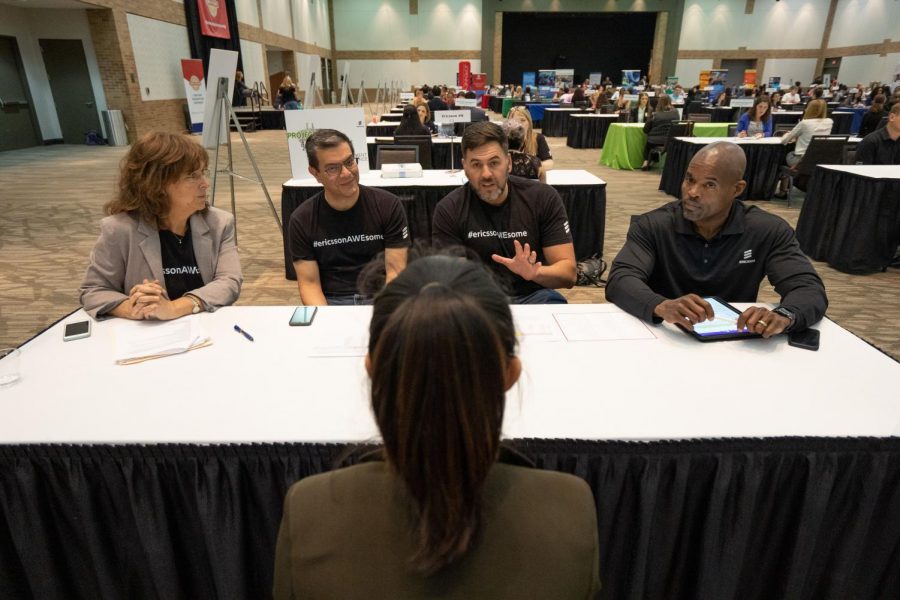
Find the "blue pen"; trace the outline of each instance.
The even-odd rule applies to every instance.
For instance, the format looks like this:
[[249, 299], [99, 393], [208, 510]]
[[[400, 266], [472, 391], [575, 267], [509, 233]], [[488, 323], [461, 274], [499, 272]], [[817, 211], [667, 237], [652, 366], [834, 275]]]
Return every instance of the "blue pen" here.
[[252, 342], [254, 341], [254, 338], [248, 333], [242, 329], [237, 325], [234, 325], [234, 330], [242, 335], [248, 340]]

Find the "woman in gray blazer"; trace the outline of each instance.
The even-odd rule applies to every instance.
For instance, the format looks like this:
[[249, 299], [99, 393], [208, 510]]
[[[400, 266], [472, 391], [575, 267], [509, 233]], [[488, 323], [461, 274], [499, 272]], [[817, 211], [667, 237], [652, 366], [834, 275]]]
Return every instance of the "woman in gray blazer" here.
[[433, 256], [414, 261], [375, 297], [366, 367], [371, 378], [371, 404], [383, 441], [383, 449], [354, 466], [303, 479], [289, 488], [277, 542], [274, 579], [274, 598], [466, 598], [595, 598], [599, 590], [596, 506], [590, 488], [583, 480], [568, 474], [535, 469], [522, 457], [500, 446], [506, 392], [517, 382], [522, 366], [516, 354], [516, 333], [506, 296], [481, 264], [449, 256]]
[[234, 303], [239, 296], [242, 276], [235, 240], [234, 219], [229, 213], [208, 206], [206, 197], [208, 186], [208, 157], [204, 148], [185, 136], [154, 131], [136, 142], [122, 161], [117, 197], [103, 207], [107, 215], [101, 222], [101, 234], [91, 254], [91, 261], [80, 289], [81, 303], [87, 313], [98, 319], [111, 316], [133, 319], [151, 319], [168, 320]]

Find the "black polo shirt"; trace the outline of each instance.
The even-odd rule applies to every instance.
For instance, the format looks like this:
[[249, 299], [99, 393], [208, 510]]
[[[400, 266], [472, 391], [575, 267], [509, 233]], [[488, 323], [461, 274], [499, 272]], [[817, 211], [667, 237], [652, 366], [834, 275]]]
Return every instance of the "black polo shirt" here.
[[735, 201], [722, 230], [709, 242], [694, 230], [693, 224], [684, 218], [680, 199], [643, 215], [633, 217], [625, 244], [613, 263], [606, 289], [606, 298], [631, 314], [648, 321], [660, 322], [652, 312], [662, 301], [693, 293], [703, 296], [717, 296], [731, 302], [756, 302], [761, 280], [766, 276], [782, 299], [782, 304], [796, 315], [795, 328], [803, 328], [820, 320], [828, 306], [824, 285], [807, 257], [801, 252], [793, 230], [784, 220], [761, 209]]
[[900, 165], [900, 136], [896, 141], [890, 138], [887, 125], [865, 136], [862, 141], [858, 144], [855, 159], [857, 164], [874, 165]]

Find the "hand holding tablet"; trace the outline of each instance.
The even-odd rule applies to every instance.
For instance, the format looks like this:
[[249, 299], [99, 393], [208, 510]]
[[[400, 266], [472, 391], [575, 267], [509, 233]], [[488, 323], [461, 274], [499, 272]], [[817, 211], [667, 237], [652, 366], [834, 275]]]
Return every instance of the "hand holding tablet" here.
[[789, 320], [761, 307], [752, 307], [747, 309], [743, 313], [718, 297], [701, 297], [695, 294], [689, 294], [676, 299], [664, 301], [653, 312], [667, 322], [676, 324], [701, 342], [766, 337], [780, 333], [789, 324]]

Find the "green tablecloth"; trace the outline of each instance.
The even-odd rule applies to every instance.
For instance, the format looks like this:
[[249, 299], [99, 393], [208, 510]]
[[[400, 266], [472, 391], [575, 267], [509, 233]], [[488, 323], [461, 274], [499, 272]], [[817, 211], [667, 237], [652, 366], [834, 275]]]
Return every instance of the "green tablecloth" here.
[[736, 123], [709, 123], [695, 122], [693, 130], [694, 137], [728, 137], [728, 129], [729, 125], [736, 125]]
[[508, 114], [511, 108], [513, 103], [516, 99], [511, 97], [509, 98], [504, 98], [502, 104], [502, 116], [505, 118]]
[[646, 136], [643, 131], [643, 124], [637, 123], [611, 123], [608, 129], [601, 154], [600, 164], [617, 169], [630, 170], [640, 168], [643, 163], [643, 154], [646, 141]]

